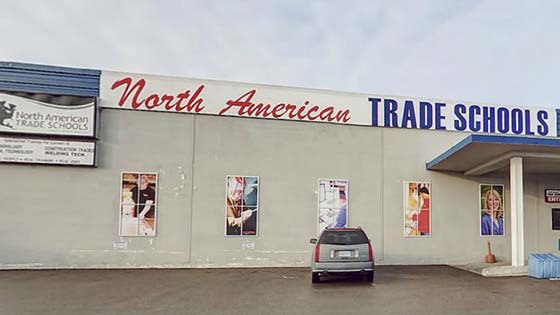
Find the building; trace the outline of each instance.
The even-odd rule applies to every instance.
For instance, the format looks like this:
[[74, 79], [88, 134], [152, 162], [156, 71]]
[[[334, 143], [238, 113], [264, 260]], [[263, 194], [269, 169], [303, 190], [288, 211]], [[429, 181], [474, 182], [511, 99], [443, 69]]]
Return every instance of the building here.
[[311, 250], [310, 239], [326, 226], [362, 226], [372, 239], [377, 264], [449, 264], [483, 261], [489, 240], [497, 259], [523, 265], [528, 253], [557, 251], [560, 237], [560, 147], [557, 109], [398, 97], [148, 75], [3, 62], [0, 67], [0, 167], [3, 223], [0, 228], [1, 268], [132, 268], [308, 266]]

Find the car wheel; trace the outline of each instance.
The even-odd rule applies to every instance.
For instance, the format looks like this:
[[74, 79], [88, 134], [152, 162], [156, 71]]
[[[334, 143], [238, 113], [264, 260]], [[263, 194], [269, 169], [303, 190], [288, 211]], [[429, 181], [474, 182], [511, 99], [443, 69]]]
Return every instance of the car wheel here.
[[373, 283], [374, 279], [374, 271], [370, 271], [366, 273], [366, 280], [371, 283]]
[[315, 272], [313, 272], [312, 275], [312, 283], [318, 283], [320, 282], [320, 278], [319, 273]]

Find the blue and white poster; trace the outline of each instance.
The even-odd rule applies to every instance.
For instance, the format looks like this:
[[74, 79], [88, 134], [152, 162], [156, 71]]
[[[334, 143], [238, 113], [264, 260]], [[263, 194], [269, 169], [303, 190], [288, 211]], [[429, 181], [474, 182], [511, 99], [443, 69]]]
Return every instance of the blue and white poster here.
[[318, 202], [318, 235], [323, 230], [327, 228], [343, 228], [348, 226], [348, 180], [328, 179], [319, 179]]
[[505, 224], [504, 220], [505, 216], [504, 214], [505, 210], [504, 203], [504, 185], [484, 184], [480, 184], [479, 188], [480, 206], [479, 210], [480, 220], [480, 236], [504, 236], [505, 234], [504, 228]]

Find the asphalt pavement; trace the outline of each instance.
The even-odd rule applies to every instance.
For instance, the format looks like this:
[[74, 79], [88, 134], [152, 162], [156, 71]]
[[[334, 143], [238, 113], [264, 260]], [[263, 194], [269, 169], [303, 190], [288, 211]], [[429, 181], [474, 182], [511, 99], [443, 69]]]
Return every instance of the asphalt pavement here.
[[143, 314], [375, 314], [560, 314], [560, 281], [540, 280], [525, 277], [487, 278], [465, 271], [446, 266], [378, 266], [376, 272], [374, 285], [370, 284], [357, 277], [332, 277], [319, 284], [311, 284], [310, 272], [303, 268], [221, 269], [109, 270], [48, 270], [0, 271], [0, 314], [13, 315], [36, 314], [86, 315]]

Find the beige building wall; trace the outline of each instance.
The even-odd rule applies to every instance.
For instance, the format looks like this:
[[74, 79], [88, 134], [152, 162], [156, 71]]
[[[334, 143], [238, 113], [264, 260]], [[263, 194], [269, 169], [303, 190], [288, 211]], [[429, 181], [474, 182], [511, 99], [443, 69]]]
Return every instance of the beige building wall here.
[[[486, 242], [490, 240], [498, 260], [509, 260], [511, 253], [508, 175], [494, 174], [484, 177], [468, 177], [458, 174], [426, 171], [425, 163], [466, 137], [468, 133], [383, 128], [212, 116], [144, 112], [104, 109], [100, 115], [99, 168], [88, 168], [0, 164], [0, 195], [3, 223], [0, 227], [0, 268], [73, 268], [308, 266], [312, 247], [308, 242], [317, 232], [317, 191], [319, 178], [347, 179], [349, 183], [349, 225], [363, 227], [372, 240], [378, 264], [439, 264], [481, 261], [486, 253]], [[157, 237], [120, 237], [118, 233], [120, 174], [124, 171], [158, 172], [159, 177], [157, 227]], [[226, 175], [254, 175], [260, 178], [259, 236], [254, 237], [224, 237]], [[551, 230], [550, 207], [543, 201], [544, 188], [559, 188], [556, 178], [527, 177], [525, 184], [525, 233], [526, 252], [556, 250], [560, 232]], [[405, 238], [403, 223], [403, 181], [432, 182], [432, 236], [428, 238]], [[478, 192], [480, 183], [506, 184], [506, 237], [483, 237], [479, 236]]]

